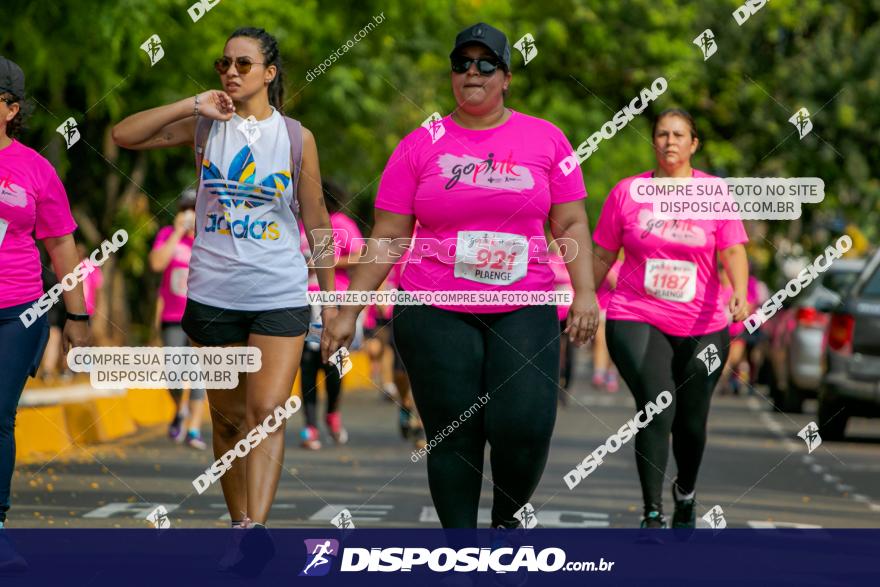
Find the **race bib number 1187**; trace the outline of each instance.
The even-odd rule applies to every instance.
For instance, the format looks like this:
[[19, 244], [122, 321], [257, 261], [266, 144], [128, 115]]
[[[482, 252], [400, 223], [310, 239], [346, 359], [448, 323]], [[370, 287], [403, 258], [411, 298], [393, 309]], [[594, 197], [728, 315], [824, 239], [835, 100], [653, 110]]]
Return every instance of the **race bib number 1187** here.
[[690, 302], [695, 298], [697, 270], [695, 262], [661, 259], [648, 259], [646, 263], [644, 286], [646, 293], [659, 299], [677, 302]]

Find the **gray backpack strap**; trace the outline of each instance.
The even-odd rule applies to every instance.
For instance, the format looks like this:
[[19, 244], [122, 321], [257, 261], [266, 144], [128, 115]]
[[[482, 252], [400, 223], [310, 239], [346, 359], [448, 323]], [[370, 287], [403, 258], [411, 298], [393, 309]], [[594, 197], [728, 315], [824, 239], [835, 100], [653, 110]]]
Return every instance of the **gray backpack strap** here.
[[195, 149], [195, 161], [196, 165], [197, 179], [201, 179], [201, 171], [204, 154], [212, 125], [214, 120], [201, 116], [197, 118], [194, 143]]
[[302, 127], [301, 123], [297, 120], [285, 116], [284, 119], [288, 134], [290, 146], [291, 158], [292, 192], [291, 204], [290, 206], [295, 216], [299, 217], [298, 187], [302, 165], [303, 142]]

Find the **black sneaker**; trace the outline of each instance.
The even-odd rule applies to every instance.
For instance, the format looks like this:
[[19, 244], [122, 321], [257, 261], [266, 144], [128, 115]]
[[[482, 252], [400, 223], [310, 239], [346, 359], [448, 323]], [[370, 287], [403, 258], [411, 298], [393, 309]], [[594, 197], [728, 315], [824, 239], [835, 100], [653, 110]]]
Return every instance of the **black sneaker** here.
[[241, 540], [240, 547], [243, 557], [230, 567], [231, 572], [238, 575], [251, 578], [259, 576], [270, 561], [275, 557], [276, 551], [273, 539], [264, 525], [255, 523], [244, 530], [245, 534]]
[[399, 409], [399, 413], [398, 420], [400, 433], [403, 440], [409, 439], [412, 430], [410, 412], [405, 408], [401, 406]]
[[696, 528], [695, 496], [690, 499], [680, 499], [677, 490], [677, 484], [674, 480], [672, 490], [675, 507], [673, 517], [673, 528]]
[[667, 521], [661, 512], [654, 510], [647, 513], [641, 521], [640, 528], [645, 529], [668, 528]]
[[23, 573], [29, 569], [28, 564], [22, 556], [18, 553], [6, 534], [4, 529], [0, 526], [0, 575], [4, 574]]

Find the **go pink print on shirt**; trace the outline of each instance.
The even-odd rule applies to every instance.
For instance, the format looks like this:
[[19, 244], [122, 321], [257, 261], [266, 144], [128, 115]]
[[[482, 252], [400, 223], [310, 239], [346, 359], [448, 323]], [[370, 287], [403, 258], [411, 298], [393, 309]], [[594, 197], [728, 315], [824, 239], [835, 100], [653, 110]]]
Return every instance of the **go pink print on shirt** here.
[[484, 160], [466, 155], [459, 157], [446, 153], [437, 160], [441, 170], [441, 176], [450, 178], [444, 187], [448, 190], [455, 186], [460, 180], [472, 185], [490, 189], [519, 191], [534, 188], [534, 180], [528, 168], [515, 164], [512, 151], [503, 161], [494, 160], [495, 154], [490, 152]]

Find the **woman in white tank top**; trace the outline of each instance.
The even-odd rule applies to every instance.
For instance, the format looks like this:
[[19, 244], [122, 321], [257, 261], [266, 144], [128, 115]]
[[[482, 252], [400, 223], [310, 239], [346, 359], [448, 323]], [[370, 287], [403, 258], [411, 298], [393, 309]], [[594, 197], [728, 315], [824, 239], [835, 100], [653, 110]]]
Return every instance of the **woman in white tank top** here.
[[[213, 425], [213, 446], [217, 463], [194, 482], [199, 493], [220, 479], [233, 526], [264, 527], [274, 497], [283, 463], [285, 419], [273, 415], [279, 406], [299, 407], [299, 398], [290, 398], [308, 324], [306, 263], [300, 251], [296, 214], [300, 213], [312, 251], [316, 250], [312, 231], [330, 228], [329, 216], [323, 201], [316, 143], [312, 134], [293, 120], [282, 118], [283, 95], [281, 62], [275, 39], [260, 28], [236, 30], [226, 43], [223, 56], [215, 62], [224, 91], [210, 90], [195, 96], [129, 116], [113, 129], [114, 142], [128, 149], [149, 149], [193, 145], [200, 117], [212, 121], [201, 155], [196, 232], [188, 284], [188, 299], [183, 325], [195, 345], [226, 346], [246, 345], [258, 348], [262, 354], [261, 369], [252, 373], [239, 373], [239, 385], [235, 390], [208, 389]], [[321, 290], [334, 290], [333, 267], [316, 269]], [[238, 445], [240, 451], [230, 466], [220, 460]], [[268, 420], [274, 432], [247, 435]], [[323, 307], [323, 320], [332, 319], [337, 308]]]

